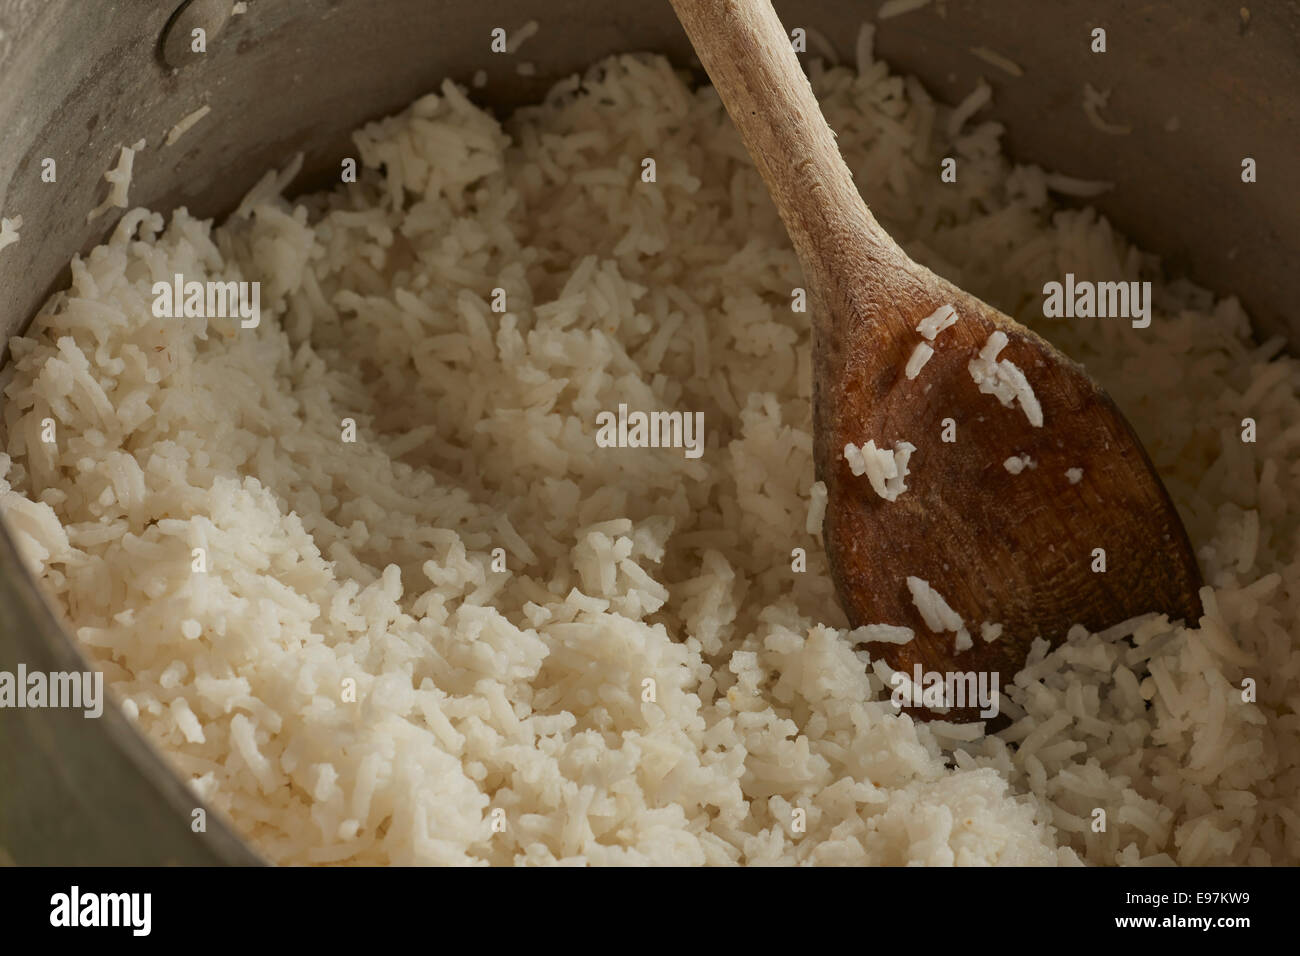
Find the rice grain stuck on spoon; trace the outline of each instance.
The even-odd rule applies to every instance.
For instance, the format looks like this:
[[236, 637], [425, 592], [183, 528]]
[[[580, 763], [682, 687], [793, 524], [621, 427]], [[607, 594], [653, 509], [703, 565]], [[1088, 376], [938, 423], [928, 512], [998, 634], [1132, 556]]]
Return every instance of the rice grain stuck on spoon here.
[[[813, 306], [814, 454], [817, 473], [828, 489], [824, 537], [835, 587], [852, 626], [881, 623], [910, 627], [916, 634], [911, 642], [867, 644], [869, 651], [899, 671], [996, 672], [1003, 686], [1022, 668], [1035, 637], [1059, 644], [1074, 624], [1098, 631], [1149, 611], [1192, 622], [1200, 617], [1200, 573], [1182, 522], [1140, 442], [1109, 396], [1078, 366], [1034, 333], [911, 260], [876, 222], [859, 195], [781, 24], [767, 0], [673, 0], [674, 8], [776, 203], [804, 270]], [[877, 450], [913, 446], [902, 483], [895, 474], [883, 496], [857, 454], [871, 441]], [[961, 620], [961, 629], [946, 627], [915, 595], [917, 580], [934, 589]], [[967, 708], [944, 716], [971, 718]]]

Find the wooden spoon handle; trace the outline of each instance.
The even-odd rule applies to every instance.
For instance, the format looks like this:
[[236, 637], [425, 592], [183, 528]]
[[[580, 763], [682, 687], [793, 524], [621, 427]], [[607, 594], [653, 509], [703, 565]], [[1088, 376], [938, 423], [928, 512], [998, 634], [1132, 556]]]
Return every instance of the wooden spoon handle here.
[[822, 322], [839, 322], [871, 312], [870, 273], [882, 281], [908, 260], [870, 214], [856, 187], [787, 36], [769, 0], [671, 0], [674, 9], [750, 153], [775, 202], [821, 308], [813, 310]]

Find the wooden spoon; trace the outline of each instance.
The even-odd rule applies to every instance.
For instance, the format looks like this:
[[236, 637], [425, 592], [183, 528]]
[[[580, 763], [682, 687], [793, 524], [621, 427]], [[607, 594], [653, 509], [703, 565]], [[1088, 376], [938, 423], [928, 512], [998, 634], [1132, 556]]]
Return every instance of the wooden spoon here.
[[[1193, 622], [1200, 617], [1200, 574], [1185, 528], [1140, 442], [1113, 402], [1083, 370], [1034, 333], [911, 260], [878, 225], [859, 195], [789, 41], [768, 0], [672, 0], [675, 10], [777, 205], [806, 275], [813, 314], [815, 466], [829, 494], [823, 533], [835, 587], [852, 626], [885, 623], [911, 627], [917, 636], [908, 644], [873, 643], [864, 646], [897, 670], [996, 672], [1003, 688], [1022, 667], [1036, 636], [1058, 645], [1075, 623], [1096, 631], [1150, 611]], [[1008, 340], [998, 357], [1020, 368], [1041, 407], [1042, 426], [1036, 427], [1018, 402], [1009, 407], [978, 388], [969, 366], [996, 330]], [[863, 445], [870, 440], [887, 449], [904, 440], [915, 446], [905, 490], [892, 503], [875, 494], [866, 476], [854, 476], [843, 454], [846, 444]], [[927, 581], [965, 621], [974, 645], [958, 652], [954, 633], [930, 630], [913, 602], [908, 576]], [[904, 368], [921, 338], [917, 324], [947, 303], [955, 307], [959, 320], [935, 338], [933, 356], [913, 380]], [[1034, 464], [1013, 475], [1004, 462], [1027, 455]], [[1000, 637], [988, 642], [979, 633], [984, 622], [1003, 626]], [[946, 719], [972, 719], [974, 707], [951, 710]]]

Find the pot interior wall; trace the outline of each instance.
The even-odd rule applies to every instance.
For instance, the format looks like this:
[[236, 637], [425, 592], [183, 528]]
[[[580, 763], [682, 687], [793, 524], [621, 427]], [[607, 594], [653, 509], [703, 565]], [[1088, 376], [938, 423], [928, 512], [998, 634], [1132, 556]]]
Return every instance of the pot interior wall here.
[[[103, 172], [114, 163], [119, 145], [149, 141], [136, 161], [130, 203], [216, 216], [230, 209], [262, 173], [301, 149], [307, 155], [299, 190], [333, 181], [356, 125], [401, 108], [448, 76], [465, 84], [479, 68], [490, 76], [482, 97], [500, 112], [540, 96], [552, 82], [612, 52], [654, 49], [687, 66], [696, 64], [668, 5], [526, 0], [493, 5], [431, 0], [248, 0], [248, 11], [208, 37], [208, 51], [176, 71], [163, 65], [159, 40], [179, 4], [140, 0], [0, 1], [0, 212], [24, 217], [21, 241], [0, 253], [0, 328], [7, 338], [23, 329], [46, 295], [66, 282], [68, 258], [103, 241], [118, 215], [87, 223], [85, 213], [104, 197]], [[1300, 348], [1300, 313], [1287, 309], [1300, 295], [1300, 209], [1284, 177], [1300, 148], [1300, 7], [1290, 1], [1253, 8], [1247, 20], [1236, 6], [1205, 0], [1160, 5], [1086, 0], [949, 0], [880, 24], [875, 48], [897, 68], [918, 75], [937, 96], [955, 103], [984, 75], [995, 89], [989, 115], [1005, 124], [1009, 153], [1082, 178], [1112, 180], [1116, 188], [1096, 202], [1122, 230], [1211, 288], [1239, 293], [1263, 334], [1281, 332]], [[195, 801], [113, 708], [98, 722], [64, 711], [9, 712], [0, 742], [0, 848], [20, 862], [203, 862], [254, 859], [218, 821], [196, 835], [190, 826]], [[81, 669], [80, 658], [21, 570], [6, 532], [0, 531], [0, 668]], [[850, 63], [858, 27], [879, 2], [777, 2], [786, 26], [816, 30]], [[1108, 112], [1134, 128], [1127, 136], [1108, 136], [1090, 126], [1082, 109], [1084, 83], [1112, 92]], [[491, 29], [515, 30], [533, 18], [542, 29], [514, 56], [489, 52]], [[175, 145], [161, 146], [171, 125], [204, 104], [212, 111]], [[1017, 79], [969, 52], [983, 45], [1025, 69]], [[1241, 160], [1249, 155], [1259, 166], [1259, 182], [1241, 183]], [[1091, 30], [1107, 29], [1108, 53], [1090, 52]], [[45, 157], [56, 160], [57, 182], [40, 179]], [[516, 73], [520, 60], [536, 64], [535, 77]]]

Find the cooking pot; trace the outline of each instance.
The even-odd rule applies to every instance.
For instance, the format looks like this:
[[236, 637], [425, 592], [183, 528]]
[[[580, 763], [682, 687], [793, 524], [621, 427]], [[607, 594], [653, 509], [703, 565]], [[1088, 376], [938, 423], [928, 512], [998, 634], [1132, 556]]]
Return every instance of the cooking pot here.
[[[0, 212], [24, 217], [20, 242], [0, 252], [0, 327], [7, 338], [23, 332], [45, 297], [68, 282], [68, 260], [105, 239], [120, 211], [88, 223], [85, 214], [100, 201], [120, 146], [149, 141], [136, 160], [129, 201], [167, 212], [180, 204], [205, 217], [227, 213], [264, 171], [303, 149], [306, 165], [294, 188], [306, 191], [334, 180], [354, 127], [400, 109], [448, 76], [465, 84], [482, 68], [489, 82], [473, 95], [500, 111], [539, 98], [551, 83], [612, 52], [662, 51], [683, 67], [699, 68], [666, 0], [594, 3], [571, 0], [465, 3], [442, 0], [249, 0], [238, 15], [228, 0], [0, 0]], [[1300, 135], [1300, 2], [1283, 0], [1247, 7], [1211, 0], [1139, 4], [1113, 0], [936, 0], [924, 9], [879, 22], [875, 48], [896, 70], [916, 74], [939, 98], [956, 103], [985, 75], [995, 90], [989, 115], [1006, 125], [1005, 148], [1016, 159], [1117, 185], [1095, 202], [1121, 230], [1203, 285], [1240, 295], [1262, 336], [1281, 334], [1300, 347], [1300, 205], [1293, 181]], [[111, 701], [97, 720], [74, 710], [0, 709], [0, 860], [29, 864], [255, 863], [260, 858], [214, 815], [195, 833], [196, 798]], [[88, 666], [22, 566], [7, 530], [0, 526], [0, 670], [82, 671]], [[850, 64], [859, 24], [875, 16], [879, 2], [792, 0], [776, 4], [787, 29], [805, 28], [814, 55], [826, 41]], [[1092, 127], [1083, 109], [1084, 85], [1111, 92], [1106, 115], [1132, 126], [1127, 135], [1110, 135]], [[541, 30], [513, 55], [490, 52], [493, 28], [514, 31], [534, 18]], [[212, 111], [172, 147], [160, 148], [167, 130], [204, 104]], [[981, 46], [1022, 67], [1017, 78], [972, 54]], [[1258, 182], [1243, 183], [1242, 162], [1254, 158]], [[1106, 52], [1093, 52], [1093, 30], [1106, 30]], [[45, 158], [55, 159], [56, 182], [42, 181]], [[197, 28], [204, 30], [206, 52], [189, 49]], [[522, 60], [535, 64], [534, 76], [515, 71]]]

